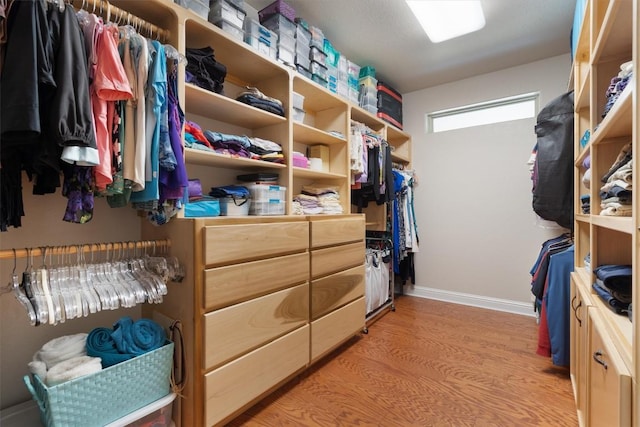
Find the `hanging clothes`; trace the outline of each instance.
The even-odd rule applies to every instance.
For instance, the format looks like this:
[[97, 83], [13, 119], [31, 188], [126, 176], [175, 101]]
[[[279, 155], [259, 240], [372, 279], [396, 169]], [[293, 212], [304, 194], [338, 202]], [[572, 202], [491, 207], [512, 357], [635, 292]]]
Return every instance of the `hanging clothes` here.
[[391, 202], [394, 197], [393, 189], [394, 185], [393, 181], [391, 151], [389, 145], [382, 137], [361, 123], [353, 122], [350, 135], [350, 149], [352, 176], [352, 203], [359, 208], [367, 207], [369, 202], [373, 201], [378, 205]]
[[551, 358], [553, 364], [557, 366], [568, 366], [570, 362], [570, 295], [571, 291], [570, 274], [574, 269], [574, 246], [572, 245], [564, 250], [550, 256], [549, 267], [545, 282], [545, 288], [542, 301], [537, 354]]
[[[62, 169], [61, 159], [69, 163], [75, 163], [74, 167], [66, 168], [65, 177], [68, 186], [73, 187], [73, 182], [85, 181], [86, 174], [82, 167], [98, 165], [99, 161], [91, 109], [86, 52], [78, 21], [72, 7], [60, 8], [54, 4], [33, 0], [15, 2], [7, 19], [7, 35], [6, 54], [1, 79], [3, 93], [0, 102], [2, 149], [0, 153], [0, 161], [2, 165], [2, 216], [0, 220], [0, 229], [5, 232], [8, 226], [20, 226], [23, 213], [21, 190], [21, 170], [25, 170], [30, 179], [34, 179], [34, 194], [52, 193], [60, 186], [59, 175]], [[67, 211], [77, 208], [77, 200], [69, 200]], [[86, 212], [82, 217], [87, 218]]]
[[153, 218], [154, 223], [163, 223], [181, 207], [184, 189], [188, 185], [181, 136], [184, 114], [178, 105], [177, 88], [170, 88], [168, 76], [184, 58], [172, 47], [145, 38], [130, 26], [119, 27], [83, 10], [76, 13], [72, 6], [37, 0], [16, 1], [7, 17], [6, 55], [1, 78], [3, 92], [0, 102], [2, 146], [0, 150], [1, 174], [0, 230], [20, 226], [23, 214], [21, 174], [23, 169], [34, 182], [33, 194], [54, 194], [59, 186], [68, 201], [62, 220], [84, 224], [93, 218], [94, 195], [106, 196], [110, 207], [122, 207], [133, 201], [135, 207], [153, 213], [161, 211], [163, 219]]
[[404, 283], [410, 278], [415, 284], [415, 273], [410, 253], [419, 252], [419, 240], [415, 216], [414, 203], [414, 177], [412, 172], [393, 169], [393, 173], [394, 177], [393, 181], [395, 185], [394, 191], [395, 197], [392, 205], [394, 254], [394, 272], [403, 278]]

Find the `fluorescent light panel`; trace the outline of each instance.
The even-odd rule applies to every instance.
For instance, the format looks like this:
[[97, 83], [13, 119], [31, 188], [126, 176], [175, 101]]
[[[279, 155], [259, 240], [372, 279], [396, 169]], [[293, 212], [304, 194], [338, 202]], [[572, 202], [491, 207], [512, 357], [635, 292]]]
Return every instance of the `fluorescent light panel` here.
[[420, 23], [430, 39], [433, 43], [437, 43], [479, 30], [483, 28], [485, 24], [485, 20], [480, 0], [406, 0], [406, 2]]

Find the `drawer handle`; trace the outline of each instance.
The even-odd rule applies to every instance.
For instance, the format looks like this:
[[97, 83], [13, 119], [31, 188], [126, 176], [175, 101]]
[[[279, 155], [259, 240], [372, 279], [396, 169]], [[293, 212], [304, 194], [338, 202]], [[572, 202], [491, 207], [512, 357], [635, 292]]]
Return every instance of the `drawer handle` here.
[[595, 361], [603, 366], [605, 370], [608, 368], [606, 361], [602, 358], [603, 354], [601, 350], [597, 350], [597, 351], [593, 353], [593, 358]]
[[[580, 327], [582, 326], [582, 321], [578, 316], [578, 310], [582, 305], [582, 301], [580, 301], [578, 305], [574, 308], [574, 316], [576, 319]], [[572, 305], [573, 307], [573, 302]]]

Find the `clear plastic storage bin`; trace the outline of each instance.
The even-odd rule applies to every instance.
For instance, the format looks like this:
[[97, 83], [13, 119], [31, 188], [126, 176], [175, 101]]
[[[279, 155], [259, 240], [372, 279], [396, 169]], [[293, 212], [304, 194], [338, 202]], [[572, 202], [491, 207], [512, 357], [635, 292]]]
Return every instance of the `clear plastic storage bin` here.
[[267, 201], [265, 202], [252, 202], [250, 212], [251, 215], [285, 215], [285, 202], [281, 201]]
[[286, 192], [286, 187], [278, 185], [262, 184], [250, 184], [245, 186], [248, 188], [251, 195], [252, 202], [285, 202]]
[[191, 10], [195, 13], [201, 17], [206, 20], [208, 16], [210, 11], [209, 2], [208, 0], [175, 0], [175, 3], [181, 6]]
[[242, 29], [244, 24], [246, 13], [230, 2], [226, 0], [215, 0], [211, 5], [209, 13], [209, 21], [219, 26], [218, 22], [224, 21], [235, 26], [236, 27]]
[[244, 36], [244, 31], [239, 27], [230, 22], [225, 20], [221, 20], [221, 21], [214, 23], [219, 27], [226, 33], [227, 33], [235, 39], [243, 42]]
[[225, 198], [221, 198], [219, 199], [221, 215], [226, 216], [247, 216], [249, 213], [249, 208], [251, 204], [251, 200], [247, 198], [236, 198], [229, 197]]
[[266, 19], [261, 20], [261, 24], [280, 35], [280, 36], [285, 35], [295, 39], [296, 33], [296, 24], [290, 20], [286, 17], [280, 14], [275, 14]]
[[293, 66], [295, 63], [295, 56], [294, 52], [289, 50], [285, 48], [279, 47], [278, 50], [278, 55], [277, 59], [282, 62]]
[[262, 38], [267, 41], [272, 45], [276, 45], [278, 41], [278, 35], [264, 26], [260, 24], [260, 22], [254, 19], [245, 19], [244, 26], [244, 30], [247, 37], [251, 37]]

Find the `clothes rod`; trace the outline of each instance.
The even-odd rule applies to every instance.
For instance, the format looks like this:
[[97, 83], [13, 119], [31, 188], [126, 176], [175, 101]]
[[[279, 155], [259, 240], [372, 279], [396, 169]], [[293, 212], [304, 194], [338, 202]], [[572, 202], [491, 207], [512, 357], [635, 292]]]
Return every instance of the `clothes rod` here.
[[31, 248], [11, 249], [0, 250], [0, 259], [7, 259], [35, 257], [43, 256], [44, 251], [48, 255], [76, 254], [80, 249], [84, 254], [93, 252], [108, 251], [151, 249], [168, 249], [170, 246], [170, 240], [166, 239], [158, 240], [132, 241], [126, 241], [103, 243], [85, 243], [61, 245], [45, 245]]
[[67, 0], [67, 3], [79, 10], [84, 10], [91, 13], [102, 16], [108, 22], [114, 22], [120, 25], [131, 25], [140, 33], [143, 29], [151, 39], [156, 39], [167, 42], [169, 34], [168, 30], [162, 29], [124, 10], [112, 5], [106, 0]]

